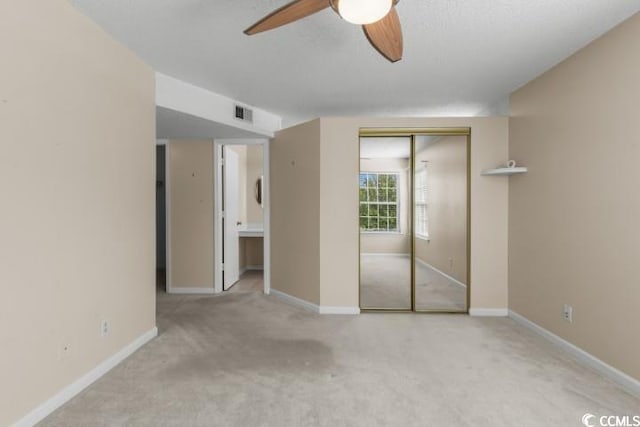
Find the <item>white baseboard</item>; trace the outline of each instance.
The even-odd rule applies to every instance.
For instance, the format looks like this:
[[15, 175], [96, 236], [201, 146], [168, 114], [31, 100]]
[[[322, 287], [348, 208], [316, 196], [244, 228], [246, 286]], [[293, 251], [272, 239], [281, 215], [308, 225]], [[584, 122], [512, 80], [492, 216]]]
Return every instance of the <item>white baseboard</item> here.
[[449, 275], [436, 268], [430, 264], [418, 258], [415, 258], [417, 262], [426, 268], [430, 269], [435, 272], [439, 274], [458, 285], [467, 288], [467, 285], [461, 282]]
[[509, 310], [506, 308], [469, 308], [469, 316], [482, 317], [505, 317], [509, 316]]
[[215, 292], [214, 287], [181, 287], [173, 286], [168, 289], [167, 293], [172, 294], [186, 294], [193, 295], [214, 294]]
[[281, 291], [275, 289], [271, 289], [270, 294], [282, 299], [284, 301], [289, 303], [306, 309], [313, 312], [321, 314], [330, 314], [349, 315], [360, 314], [360, 310], [359, 307], [340, 306], [322, 306], [290, 295]]
[[410, 253], [362, 253], [359, 255], [363, 256], [376, 257], [399, 257], [403, 258], [410, 257]]
[[327, 314], [350, 315], [355, 315], [360, 314], [360, 307], [340, 306], [319, 306], [319, 314]]
[[43, 403], [14, 424], [14, 427], [32, 426], [43, 420], [47, 416], [67, 402], [104, 375], [152, 339], [157, 336], [158, 332], [157, 327], [154, 327], [99, 364], [99, 365], [69, 385], [65, 387], [52, 397]]
[[618, 384], [627, 391], [636, 396], [640, 396], [640, 381], [617, 369], [564, 339], [531, 321], [523, 316], [509, 309], [509, 317], [519, 324], [537, 333], [562, 349], [573, 355], [579, 361], [601, 373]]
[[319, 305], [290, 295], [281, 291], [271, 288], [270, 290], [270, 294], [279, 298], [286, 302], [314, 312], [319, 313], [320, 310]]

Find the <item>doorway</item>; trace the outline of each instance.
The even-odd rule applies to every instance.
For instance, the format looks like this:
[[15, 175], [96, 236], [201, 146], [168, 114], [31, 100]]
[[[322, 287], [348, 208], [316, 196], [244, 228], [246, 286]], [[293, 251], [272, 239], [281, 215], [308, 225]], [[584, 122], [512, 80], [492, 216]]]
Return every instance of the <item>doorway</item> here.
[[268, 182], [268, 140], [256, 140], [231, 139], [229, 140], [216, 140], [214, 149], [215, 203], [214, 219], [215, 225], [215, 263], [216, 267], [215, 284], [215, 292], [242, 292], [258, 290], [269, 294], [269, 215]]
[[156, 146], [156, 285], [159, 290], [166, 291], [167, 280], [166, 269], [167, 271], [166, 248], [166, 144], [158, 142]]
[[462, 313], [468, 312], [470, 294], [469, 266], [470, 241], [470, 128], [445, 128], [441, 129], [360, 129], [359, 219], [360, 243], [360, 308], [364, 311], [400, 311]]

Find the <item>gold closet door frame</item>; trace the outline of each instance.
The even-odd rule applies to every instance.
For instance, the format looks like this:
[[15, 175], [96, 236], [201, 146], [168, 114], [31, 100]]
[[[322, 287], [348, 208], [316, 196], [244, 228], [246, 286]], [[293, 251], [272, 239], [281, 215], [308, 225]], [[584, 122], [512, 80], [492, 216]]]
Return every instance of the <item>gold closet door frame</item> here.
[[[385, 308], [361, 308], [361, 263], [360, 259], [361, 249], [361, 238], [359, 232], [359, 257], [358, 264], [359, 278], [358, 287], [359, 305], [362, 312], [401, 312], [455, 314], [468, 313], [470, 308], [471, 282], [470, 272], [471, 260], [471, 180], [471, 127], [443, 127], [421, 128], [404, 128], [383, 127], [379, 128], [360, 128], [358, 138], [365, 137], [410, 137], [411, 153], [410, 171], [411, 175], [410, 201], [411, 209], [410, 215], [411, 229], [411, 309]], [[414, 201], [415, 195], [415, 136], [467, 136], [466, 146], [467, 176], [467, 213], [466, 217], [467, 231], [466, 253], [467, 257], [466, 274], [466, 310], [435, 309], [417, 310], [415, 302], [416, 287], [415, 282], [415, 217]], [[358, 169], [360, 172], [360, 141], [358, 141]]]

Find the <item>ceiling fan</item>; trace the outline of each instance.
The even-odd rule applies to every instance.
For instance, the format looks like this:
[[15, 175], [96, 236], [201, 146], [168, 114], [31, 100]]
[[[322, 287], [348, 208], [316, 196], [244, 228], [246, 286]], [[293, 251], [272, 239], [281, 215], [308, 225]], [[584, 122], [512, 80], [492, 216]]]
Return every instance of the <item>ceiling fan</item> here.
[[303, 18], [330, 7], [343, 19], [353, 24], [362, 25], [365, 35], [374, 48], [390, 62], [397, 62], [402, 58], [403, 50], [402, 29], [395, 7], [399, 0], [295, 0], [266, 16], [244, 31], [248, 36], [276, 28]]

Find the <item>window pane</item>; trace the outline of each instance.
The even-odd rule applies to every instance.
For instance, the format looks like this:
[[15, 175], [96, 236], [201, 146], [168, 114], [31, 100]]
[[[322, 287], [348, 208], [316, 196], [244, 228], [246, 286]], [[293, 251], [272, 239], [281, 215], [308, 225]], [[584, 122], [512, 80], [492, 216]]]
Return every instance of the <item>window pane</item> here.
[[382, 217], [387, 217], [388, 215], [388, 210], [389, 206], [387, 205], [380, 205], [379, 208], [379, 216]]
[[396, 191], [398, 190], [391, 190], [390, 188], [388, 195], [388, 201], [391, 202], [396, 202], [397, 200], [397, 196]]
[[388, 178], [388, 184], [387, 186], [391, 188], [396, 188], [397, 186], [397, 175], [389, 175]]
[[376, 188], [377, 186], [377, 175], [375, 174], [369, 174], [367, 175], [368, 187], [371, 188]]
[[359, 197], [361, 202], [367, 200], [367, 190], [361, 188], [359, 191]]
[[389, 175], [388, 175], [383, 174], [379, 175], [378, 183], [379, 187], [386, 187], [388, 186], [387, 181], [388, 183], [388, 177]]
[[369, 216], [373, 217], [377, 217], [379, 214], [378, 205], [376, 204], [370, 204], [369, 207]]
[[391, 218], [387, 221], [389, 221], [389, 230], [392, 231], [396, 231], [398, 230], [397, 223], [397, 219], [395, 218]]
[[369, 218], [369, 229], [373, 231], [377, 231], [378, 229], [378, 219], [376, 218]]
[[373, 189], [368, 189], [368, 200], [371, 201], [378, 201], [378, 199], [377, 190]]
[[380, 218], [379, 221], [379, 228], [382, 230], [388, 230], [388, 220], [385, 218]]
[[384, 189], [377, 190], [379, 191], [379, 199], [380, 201], [384, 201], [386, 202], [388, 200], [387, 195], [387, 190], [386, 188]]
[[360, 229], [362, 230], [366, 230], [368, 227], [368, 218], [362, 218], [361, 216], [360, 221]]
[[360, 174], [359, 179], [359, 184], [360, 188], [366, 188], [367, 184], [367, 174]]
[[364, 217], [368, 216], [368, 205], [366, 204], [361, 204], [360, 207], [360, 216]]
[[389, 205], [388, 208], [388, 217], [395, 218], [397, 218], [397, 209], [396, 205]]

